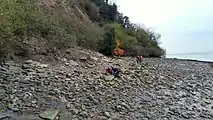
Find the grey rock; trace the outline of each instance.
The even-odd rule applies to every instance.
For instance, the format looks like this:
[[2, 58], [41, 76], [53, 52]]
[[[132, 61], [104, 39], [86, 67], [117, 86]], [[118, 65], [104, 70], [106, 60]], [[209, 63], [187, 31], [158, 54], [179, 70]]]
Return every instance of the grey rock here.
[[15, 112], [19, 111], [19, 108], [17, 108], [16, 104], [9, 104], [8, 107], [9, 109]]
[[104, 116], [99, 116], [99, 119], [97, 120], [108, 120], [108, 118]]
[[35, 104], [38, 102], [35, 100], [30, 103]]
[[124, 102], [122, 102], [121, 105], [127, 109], [130, 109], [129, 105]]
[[104, 76], [104, 78], [106, 81], [110, 81], [114, 79], [114, 76], [112, 75], [108, 75]]
[[69, 72], [66, 76], [67, 78], [71, 78], [72, 76], [71, 72], [70, 74]]
[[60, 120], [72, 120], [72, 116], [71, 113], [65, 112], [67, 113], [61, 113], [60, 116]]
[[70, 60], [69, 63], [70, 65], [74, 66], [78, 66], [80, 65], [76, 62], [72, 60]]
[[38, 73], [38, 76], [41, 78], [48, 78], [48, 74], [44, 73]]
[[10, 119], [8, 118], [13, 118], [14, 116], [10, 113], [0, 113], [0, 120], [5, 120], [6, 118]]
[[109, 119], [110, 117], [110, 113], [108, 112], [104, 112], [104, 116], [108, 117]]
[[82, 61], [86, 61], [87, 59], [87, 57], [80, 57], [81, 62]]
[[39, 66], [42, 68], [46, 68], [50, 65], [46, 64], [40, 64]]
[[6, 96], [6, 91], [4, 89], [0, 89], [0, 101], [4, 99]]
[[59, 112], [59, 110], [53, 110], [49, 109], [45, 111], [40, 114], [39, 116], [44, 119], [50, 120], [54, 120], [58, 114]]
[[76, 115], [80, 112], [76, 109], [72, 109], [71, 112], [75, 115]]
[[80, 113], [81, 116], [85, 118], [88, 118], [88, 113], [84, 111]]
[[25, 115], [27, 116], [24, 115], [22, 116], [16, 117], [16, 120], [42, 120], [42, 119], [36, 116], [32, 115]]
[[202, 100], [207, 104], [211, 104], [211, 100], [205, 99]]
[[5, 68], [0, 66], [0, 70], [6, 72], [8, 70]]

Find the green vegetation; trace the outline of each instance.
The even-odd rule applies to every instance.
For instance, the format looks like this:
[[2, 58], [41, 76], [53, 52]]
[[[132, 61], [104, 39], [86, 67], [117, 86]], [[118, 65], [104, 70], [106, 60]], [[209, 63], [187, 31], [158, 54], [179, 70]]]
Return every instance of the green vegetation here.
[[147, 29], [139, 27], [130, 22], [128, 17], [118, 12], [116, 4], [109, 4], [107, 0], [66, 0], [59, 2], [55, 0], [50, 0], [53, 4], [42, 3], [42, 0], [4, 0], [0, 2], [0, 58], [18, 55], [24, 56], [36, 54], [35, 48], [42, 46], [51, 51], [62, 50], [74, 46], [80, 46], [88, 49], [92, 49], [100, 52], [106, 55], [112, 55], [114, 49], [117, 47], [126, 51], [127, 55], [137, 55], [141, 54], [145, 56], [154, 57], [161, 57], [166, 53], [158, 46], [158, 42], [160, 35]]

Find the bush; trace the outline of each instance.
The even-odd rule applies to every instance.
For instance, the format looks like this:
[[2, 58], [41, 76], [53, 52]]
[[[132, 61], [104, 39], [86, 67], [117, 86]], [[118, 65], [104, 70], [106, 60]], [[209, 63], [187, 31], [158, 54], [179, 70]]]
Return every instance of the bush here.
[[[125, 50], [127, 54], [136, 55], [141, 55], [155, 57], [159, 57], [165, 55], [165, 50], [162, 50], [158, 45], [158, 40], [160, 36], [154, 32], [150, 30], [146, 30], [145, 28], [138, 27], [124, 28], [123, 25], [125, 23], [116, 23], [116, 18], [115, 20], [117, 6], [115, 4], [111, 5], [103, 1], [95, 0], [68, 0], [64, 3], [57, 3], [57, 5], [53, 7], [39, 7], [37, 4], [38, 0], [2, 0], [0, 3], [0, 57], [5, 57], [9, 54], [14, 53], [10, 51], [15, 51], [19, 50], [22, 54], [31, 54], [28, 49], [33, 49], [33, 47], [40, 46], [36, 44], [44, 45], [51, 50], [56, 50], [65, 49], [74, 46], [78, 45], [82, 47], [99, 51], [106, 55], [112, 55], [114, 48], [119, 49]], [[87, 18], [82, 14], [86, 12], [90, 19]], [[38, 38], [36, 42], [30, 39], [34, 37]], [[103, 26], [96, 25], [95, 22], [97, 22]], [[109, 18], [113, 18], [110, 22]], [[124, 19], [128, 21], [127, 17]], [[81, 10], [77, 9], [81, 7]], [[102, 12], [99, 10], [102, 9]]]
[[113, 52], [116, 46], [115, 31], [114, 31], [115, 29], [113, 27], [106, 25], [104, 29], [105, 34], [104, 32], [103, 42], [102, 40], [101, 43], [99, 45], [100, 49], [99, 47], [99, 52], [103, 53], [105, 55], [109, 56], [113, 55]]
[[97, 26], [92, 25], [88, 25], [81, 23], [80, 18], [75, 18], [77, 17], [71, 15], [65, 11], [64, 6], [58, 6], [55, 8], [41, 8], [37, 6], [36, 1], [32, 0], [4, 0], [0, 2], [0, 48], [1, 56], [6, 56], [9, 50], [23, 48], [24, 41], [28, 40], [32, 44], [31, 39], [24, 39], [30, 36], [39, 36], [45, 39], [38, 39], [43, 43], [51, 49], [56, 50], [52, 48], [63, 49], [74, 46], [79, 45], [88, 48], [97, 49], [98, 41], [102, 39], [102, 29]]
[[13, 48], [10, 47], [16, 47], [22, 44], [23, 37], [27, 35], [28, 33], [28, 29], [30, 25], [35, 23], [37, 19], [36, 15], [40, 13], [39, 12], [38, 8], [34, 3], [34, 1], [30, 0], [4, 0], [0, 2], [0, 48], [1, 56], [4, 56], [7, 52]]

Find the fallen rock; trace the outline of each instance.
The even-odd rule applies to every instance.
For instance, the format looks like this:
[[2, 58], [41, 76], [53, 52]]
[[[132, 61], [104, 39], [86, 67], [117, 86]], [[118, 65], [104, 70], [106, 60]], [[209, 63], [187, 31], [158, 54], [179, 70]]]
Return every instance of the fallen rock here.
[[69, 63], [70, 65], [74, 66], [78, 66], [80, 65], [76, 62], [72, 60], [70, 60]]
[[46, 64], [40, 64], [39, 66], [42, 68], [46, 68], [50, 65]]
[[9, 109], [15, 112], [19, 111], [19, 108], [17, 108], [16, 104], [9, 104], [8, 107]]
[[13, 118], [13, 116], [9, 113], [0, 113], [0, 120], [5, 120], [6, 118], [10, 119], [8, 118]]
[[43, 112], [39, 115], [39, 116], [44, 119], [50, 120], [54, 120], [58, 114], [59, 112], [59, 110], [47, 110]]
[[0, 66], [0, 70], [6, 72], [8, 70], [5, 68]]
[[36, 116], [32, 115], [25, 115], [27, 116], [24, 115], [22, 116], [16, 117], [16, 120], [42, 120], [42, 119]]
[[84, 111], [80, 113], [81, 116], [85, 118], [89, 117], [88, 116], [88, 113]]
[[80, 57], [81, 62], [82, 61], [86, 61], [87, 59], [87, 57]]
[[4, 99], [6, 96], [6, 91], [4, 89], [0, 89], [0, 101]]
[[112, 75], [108, 75], [104, 76], [104, 78], [106, 81], [110, 81], [114, 79], [114, 76]]
[[109, 119], [110, 117], [110, 113], [108, 112], [104, 112], [104, 116], [108, 117]]
[[105, 116], [100, 116], [98, 120], [107, 120], [109, 119]]
[[59, 120], [72, 120], [72, 116], [71, 113], [65, 112], [67, 113], [64, 113], [60, 114]]

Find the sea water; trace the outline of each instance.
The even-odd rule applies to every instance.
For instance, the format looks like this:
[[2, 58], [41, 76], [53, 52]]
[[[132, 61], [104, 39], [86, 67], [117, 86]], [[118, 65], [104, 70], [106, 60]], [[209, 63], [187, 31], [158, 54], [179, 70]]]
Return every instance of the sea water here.
[[166, 58], [171, 58], [184, 59], [199, 60], [204, 61], [208, 61], [213, 62], [213, 53], [211, 54], [205, 54], [199, 55], [201, 54], [197, 55], [167, 55]]

